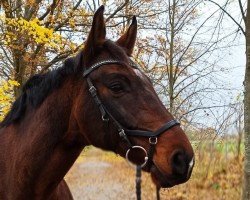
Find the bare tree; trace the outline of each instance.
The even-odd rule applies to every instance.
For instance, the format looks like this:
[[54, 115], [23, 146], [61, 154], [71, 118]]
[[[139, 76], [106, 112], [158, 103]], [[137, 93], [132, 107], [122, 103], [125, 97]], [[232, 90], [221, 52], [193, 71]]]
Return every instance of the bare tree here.
[[[244, 120], [245, 140], [245, 155], [244, 174], [243, 195], [242, 199], [245, 200], [249, 200], [250, 198], [250, 1], [248, 0], [247, 3], [247, 11], [246, 15], [242, 15], [245, 23], [246, 29], [246, 64], [245, 77], [244, 84], [245, 88], [244, 95]], [[242, 14], [245, 14], [245, 12], [241, 6], [240, 7], [242, 11]]]
[[[147, 30], [146, 34], [137, 43], [138, 48], [135, 54], [137, 60], [144, 68], [153, 81], [157, 90], [165, 104], [174, 115], [181, 120], [184, 127], [188, 127], [191, 124], [197, 124], [200, 119], [201, 112], [212, 107], [218, 108], [224, 106], [224, 102], [217, 102], [213, 105], [207, 103], [215, 100], [214, 96], [218, 94], [225, 89], [220, 81], [214, 78], [224, 73], [222, 68], [217, 64], [221, 57], [210, 59], [219, 48], [223, 48], [222, 43], [231, 33], [221, 35], [220, 21], [213, 21], [216, 13], [218, 15], [218, 9], [205, 16], [200, 9], [204, 2], [195, 0], [189, 1], [184, 0], [180, 1], [173, 0], [166, 2], [161, 2], [158, 12], [151, 21], [151, 23], [144, 19], [140, 20], [140, 26], [142, 30]], [[221, 94], [220, 98], [223, 98]]]
[[[211, 0], [207, 0], [210, 2], [216, 5], [220, 8], [222, 12], [232, 20], [239, 31], [244, 35], [246, 44], [246, 65], [245, 69], [244, 92], [244, 130], [245, 136], [244, 134], [245, 142], [245, 148], [244, 171], [244, 180], [243, 185], [242, 200], [249, 200], [250, 198], [250, 1], [244, 1], [238, 0], [238, 7], [241, 14], [241, 18], [240, 22], [237, 21], [227, 10], [227, 5], [231, 2], [227, 1], [226, 1], [224, 5], [222, 6], [216, 2]], [[243, 22], [243, 25], [240, 23], [241, 22]]]
[[[35, 73], [41, 73], [45, 72], [59, 63], [67, 57], [75, 53], [82, 46], [90, 27], [90, 23], [93, 13], [100, 5], [105, 4], [106, 21], [108, 22], [108, 27], [110, 27], [116, 35], [124, 31], [127, 25], [135, 14], [139, 20], [145, 18], [151, 18], [156, 15], [159, 11], [160, 6], [152, 6], [151, 2], [145, 0], [139, 1], [140, 0], [124, 1], [117, 0], [111, 1], [97, 1], [89, 0], [85, 1], [79, 0], [58, 1], [54, 0], [45, 1], [41, 0], [33, 1], [26, 0], [22, 1], [18, 0], [12, 1], [0, 1], [1, 9], [4, 15], [0, 17], [0, 35], [1, 39], [0, 46], [0, 56], [1, 60], [0, 75], [7, 79], [11, 78], [17, 80], [22, 86], [31, 75]], [[21, 92], [17, 89], [17, 95]]]

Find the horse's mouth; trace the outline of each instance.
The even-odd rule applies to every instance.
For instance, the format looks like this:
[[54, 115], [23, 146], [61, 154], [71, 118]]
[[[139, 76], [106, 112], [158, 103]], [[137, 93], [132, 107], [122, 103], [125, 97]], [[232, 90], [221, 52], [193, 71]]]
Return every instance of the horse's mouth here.
[[189, 178], [190, 177], [176, 176], [172, 175], [168, 175], [161, 170], [157, 165], [153, 164], [150, 169], [151, 175], [153, 181], [157, 187], [158, 188], [169, 188], [182, 183], [186, 182]]

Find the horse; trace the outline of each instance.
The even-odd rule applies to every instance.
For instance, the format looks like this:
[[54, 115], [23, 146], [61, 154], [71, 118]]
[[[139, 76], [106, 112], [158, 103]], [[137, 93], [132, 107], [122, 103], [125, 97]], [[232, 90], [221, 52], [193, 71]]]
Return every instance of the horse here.
[[30, 78], [22, 88], [22, 93], [13, 104], [11, 109], [0, 125], [0, 199], [7, 200], [25, 200], [29, 199], [42, 200], [69, 200], [73, 199], [64, 177], [84, 148], [90, 145], [118, 154], [134, 164], [140, 165], [143, 170], [151, 174], [152, 180], [158, 188], [167, 188], [186, 182], [190, 178], [194, 164], [194, 153], [191, 145], [185, 133], [181, 128], [179, 123], [168, 111], [158, 97], [150, 80], [132, 59], [132, 54], [135, 44], [137, 32], [137, 22], [135, 17], [125, 33], [116, 41], [106, 40], [106, 29], [104, 17], [104, 7], [102, 6], [95, 12], [90, 32], [84, 46], [76, 55], [66, 59], [62, 66], [43, 74], [37, 74]]

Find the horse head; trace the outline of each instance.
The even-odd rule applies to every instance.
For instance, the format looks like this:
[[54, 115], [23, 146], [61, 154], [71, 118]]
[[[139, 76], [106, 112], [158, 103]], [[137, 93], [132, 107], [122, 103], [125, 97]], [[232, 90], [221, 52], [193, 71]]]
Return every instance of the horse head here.
[[[136, 39], [137, 31], [137, 22], [134, 16], [131, 24], [126, 32], [116, 42], [106, 39], [106, 28], [103, 14], [104, 8], [102, 5], [94, 15], [92, 26], [83, 50], [79, 53], [77, 67], [82, 69], [83, 77], [83, 85], [84, 89], [81, 89], [76, 100], [75, 113], [79, 127], [84, 136], [86, 144], [92, 144], [103, 149], [114, 151], [134, 164], [141, 165], [144, 170], [150, 173], [155, 184], [159, 187], [170, 187], [187, 181], [190, 177], [194, 163], [194, 153], [191, 145], [186, 135], [178, 122], [165, 107], [159, 98], [154, 89], [151, 81], [135, 63], [132, 58], [132, 54]], [[90, 91], [86, 95], [86, 90]]]

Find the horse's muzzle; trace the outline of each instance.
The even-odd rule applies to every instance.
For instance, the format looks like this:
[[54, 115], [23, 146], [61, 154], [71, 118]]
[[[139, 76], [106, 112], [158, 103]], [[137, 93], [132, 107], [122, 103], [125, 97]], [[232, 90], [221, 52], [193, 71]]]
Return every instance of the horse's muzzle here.
[[159, 189], [160, 188], [168, 188], [185, 182], [188, 181], [191, 175], [194, 164], [194, 157], [190, 158], [184, 153], [184, 152], [177, 150], [172, 153], [170, 160], [170, 163], [171, 173], [167, 173], [159, 166], [158, 166], [156, 162], [153, 162], [153, 165], [152, 165], [150, 170], [153, 181]]

